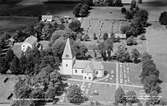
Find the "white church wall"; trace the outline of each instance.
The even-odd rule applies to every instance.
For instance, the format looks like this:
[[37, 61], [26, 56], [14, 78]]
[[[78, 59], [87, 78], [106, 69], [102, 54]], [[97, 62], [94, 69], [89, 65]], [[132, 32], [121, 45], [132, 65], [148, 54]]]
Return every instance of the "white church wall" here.
[[82, 69], [73, 69], [73, 75], [83, 75], [84, 74], [84, 70]]
[[63, 68], [61, 73], [63, 74], [72, 75], [73, 74], [72, 69], [73, 64], [72, 59], [63, 59], [62, 62], [62, 66]]

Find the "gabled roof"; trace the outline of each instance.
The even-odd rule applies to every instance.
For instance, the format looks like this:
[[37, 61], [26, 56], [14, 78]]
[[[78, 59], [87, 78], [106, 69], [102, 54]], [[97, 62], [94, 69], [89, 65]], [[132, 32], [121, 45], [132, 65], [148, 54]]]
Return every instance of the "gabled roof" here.
[[72, 59], [73, 57], [71, 48], [70, 43], [70, 39], [68, 38], [66, 42], [66, 43], [62, 57], [62, 59]]
[[31, 37], [26, 38], [24, 42], [28, 43], [32, 45], [33, 45], [37, 42], [37, 38], [33, 36], [29, 36]]
[[85, 73], [94, 73], [94, 67], [92, 67], [92, 64], [88, 64], [85, 69], [84, 68]]
[[13, 47], [12, 48], [13, 51], [15, 55], [19, 58], [20, 58], [22, 53], [21, 46], [23, 43], [14, 43]]
[[75, 62], [73, 68], [76, 69], [85, 69], [88, 64], [90, 64], [90, 61], [88, 60], [75, 60]]

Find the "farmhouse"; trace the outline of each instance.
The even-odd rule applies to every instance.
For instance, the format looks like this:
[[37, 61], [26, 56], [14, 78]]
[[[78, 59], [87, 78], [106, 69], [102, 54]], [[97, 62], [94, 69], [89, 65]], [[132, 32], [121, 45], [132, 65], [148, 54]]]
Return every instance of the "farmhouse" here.
[[93, 60], [77, 60], [73, 54], [71, 48], [70, 43], [70, 39], [68, 38], [66, 43], [64, 51], [62, 57], [62, 63], [60, 67], [60, 73], [66, 75], [75, 75], [82, 76], [84, 80], [92, 80], [97, 77], [97, 78], [104, 77], [104, 75], [105, 71], [110, 72], [108, 71], [112, 70], [112, 66], [116, 64], [114, 62], [110, 62], [98, 61], [91, 59]]

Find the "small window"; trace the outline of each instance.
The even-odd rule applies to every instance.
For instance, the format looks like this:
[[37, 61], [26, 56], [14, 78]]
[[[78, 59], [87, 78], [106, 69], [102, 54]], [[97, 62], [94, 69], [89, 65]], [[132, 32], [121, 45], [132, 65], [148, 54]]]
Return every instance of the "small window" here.
[[84, 73], [83, 69], [82, 72], [83, 73]]
[[77, 73], [77, 70], [75, 70], [75, 73]]
[[68, 67], [68, 64], [66, 64], [66, 67]]
[[96, 74], [98, 74], [98, 71], [96, 71]]
[[86, 80], [86, 75], [85, 78]]
[[88, 78], [91, 79], [91, 77]]

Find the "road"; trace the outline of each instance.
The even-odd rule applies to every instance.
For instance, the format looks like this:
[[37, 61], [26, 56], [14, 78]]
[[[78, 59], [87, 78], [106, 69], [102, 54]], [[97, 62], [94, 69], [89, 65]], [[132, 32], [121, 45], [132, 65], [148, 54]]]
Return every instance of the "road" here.
[[[97, 84], [110, 85], [112, 85], [116, 86], [116, 83], [100, 82], [92, 81], [85, 80], [71, 79], [67, 79], [70, 81], [84, 82], [92, 83]], [[118, 84], [121, 86], [130, 87], [139, 88], [143, 88], [143, 86], [134, 85], [124, 84]]]

